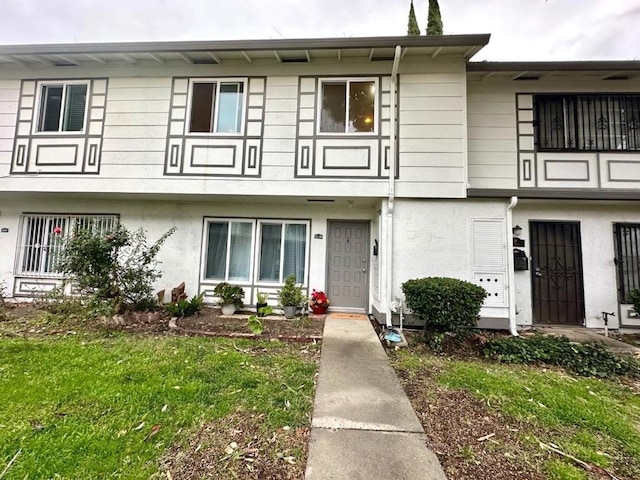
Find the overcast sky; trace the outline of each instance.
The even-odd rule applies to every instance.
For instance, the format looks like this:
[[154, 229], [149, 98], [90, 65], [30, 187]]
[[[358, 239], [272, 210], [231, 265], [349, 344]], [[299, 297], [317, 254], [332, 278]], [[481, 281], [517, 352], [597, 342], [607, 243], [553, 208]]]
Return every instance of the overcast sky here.
[[[0, 0], [0, 44], [137, 41], [206, 40], [406, 35], [409, 0], [108, 0]], [[473, 60], [570, 60], [611, 59], [624, 60], [640, 58], [640, 0], [439, 0], [446, 34], [492, 33], [490, 43]], [[418, 22], [423, 33], [426, 25], [428, 0], [414, 0]]]

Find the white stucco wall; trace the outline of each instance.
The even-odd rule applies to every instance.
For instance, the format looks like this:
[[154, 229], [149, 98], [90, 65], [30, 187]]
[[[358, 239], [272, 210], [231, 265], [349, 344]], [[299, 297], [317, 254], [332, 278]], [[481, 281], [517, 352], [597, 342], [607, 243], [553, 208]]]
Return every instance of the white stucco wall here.
[[[523, 230], [521, 237], [526, 240], [526, 251], [530, 259], [531, 251], [530, 246], [529, 221], [580, 221], [586, 326], [592, 328], [603, 328], [602, 311], [615, 312], [616, 316], [609, 318], [609, 328], [618, 328], [620, 324], [620, 314], [617, 296], [617, 288], [613, 231], [613, 224], [617, 222], [640, 222], [640, 212], [635, 204], [631, 203], [560, 201], [545, 201], [521, 200], [513, 213], [513, 223], [521, 226]], [[515, 272], [516, 302], [518, 312], [517, 323], [521, 325], [532, 325], [532, 287], [531, 280], [532, 270], [525, 271]], [[627, 318], [623, 323], [630, 323]]]
[[[281, 203], [263, 199], [259, 202], [237, 200], [188, 202], [132, 199], [110, 200], [56, 196], [20, 197], [0, 195], [0, 228], [7, 228], [8, 232], [0, 234], [0, 281], [4, 279], [9, 293], [14, 291], [14, 260], [18, 236], [19, 216], [25, 212], [36, 214], [119, 214], [122, 223], [129, 229], [144, 228], [148, 233], [148, 239], [152, 242], [174, 225], [179, 229], [166, 242], [159, 254], [163, 275], [156, 285], [157, 289], [172, 287], [185, 280], [188, 295], [195, 294], [199, 285], [204, 217], [236, 217], [268, 219], [297, 219], [310, 221], [310, 261], [308, 267], [308, 288], [326, 290], [326, 264], [327, 220], [358, 220], [373, 221], [378, 217], [379, 204], [370, 201], [366, 203], [356, 201], [351, 205], [341, 200], [334, 203], [310, 204], [303, 199]], [[373, 297], [370, 284], [369, 298]], [[313, 238], [319, 234], [323, 238]], [[248, 304], [251, 299], [245, 298]]]
[[[472, 249], [470, 230], [471, 219], [484, 218], [505, 219], [507, 202], [502, 200], [420, 200], [400, 199], [395, 202], [394, 214], [393, 277], [393, 295], [400, 295], [402, 283], [409, 279], [436, 276], [453, 277], [468, 281], [472, 281], [471, 254]], [[383, 233], [381, 241], [381, 250], [386, 253], [386, 209], [383, 208]], [[485, 314], [493, 316], [507, 317], [507, 307], [500, 309], [485, 310]], [[386, 307], [386, 293], [383, 289], [381, 301], [374, 304], [378, 311], [384, 312]], [[385, 261], [382, 257], [381, 262], [384, 267]]]

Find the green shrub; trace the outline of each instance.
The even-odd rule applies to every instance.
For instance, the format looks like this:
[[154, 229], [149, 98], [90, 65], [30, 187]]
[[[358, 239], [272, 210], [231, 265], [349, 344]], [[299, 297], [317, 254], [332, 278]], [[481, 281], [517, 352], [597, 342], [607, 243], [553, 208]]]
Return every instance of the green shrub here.
[[189, 300], [185, 299], [182, 299], [175, 303], [168, 303], [164, 308], [170, 313], [172, 317], [182, 317], [195, 315], [201, 310], [204, 300], [204, 291], [200, 295], [194, 296]]
[[629, 298], [633, 306], [634, 311], [640, 314], [640, 289], [634, 289], [629, 292]]
[[296, 284], [296, 278], [293, 273], [286, 278], [285, 283], [281, 290], [278, 291], [279, 302], [281, 306], [298, 306], [302, 304], [304, 298], [301, 285]]
[[62, 315], [72, 317], [82, 316], [87, 312], [87, 307], [82, 301], [81, 297], [68, 295], [64, 293], [64, 285], [62, 286], [53, 288], [52, 290], [34, 300], [34, 306], [45, 311], [55, 315]]
[[127, 310], [147, 310], [156, 305], [151, 285], [160, 277], [157, 258], [160, 248], [166, 240], [177, 228], [172, 228], [164, 234], [153, 245], [148, 245], [145, 232], [141, 229], [132, 232], [119, 225], [115, 231], [100, 235], [89, 229], [77, 229], [69, 238], [65, 244], [59, 268], [83, 295], [89, 297], [89, 302], [98, 305], [103, 309], [105, 304], [110, 304], [112, 313], [121, 313]]
[[244, 300], [245, 293], [243, 288], [237, 285], [233, 285], [226, 282], [220, 282], [214, 289], [214, 295], [219, 297], [218, 304], [221, 306], [233, 304], [238, 309], [242, 309], [244, 306]]
[[406, 298], [406, 303], [416, 317], [425, 321], [425, 337], [429, 342], [441, 343], [444, 334], [448, 332], [460, 335], [467, 329], [476, 326], [482, 304], [487, 294], [483, 288], [468, 282], [453, 278], [435, 277], [428, 278], [414, 279], [403, 282], [402, 289]]
[[580, 376], [591, 376], [605, 378], [617, 375], [629, 375], [636, 376], [640, 375], [640, 363], [631, 358], [627, 359], [616, 355], [609, 350], [603, 342], [573, 343], [565, 336], [548, 336], [536, 334], [530, 337], [508, 337], [491, 340], [482, 347], [483, 355], [508, 363], [521, 363], [525, 364], [540, 363], [560, 366]]

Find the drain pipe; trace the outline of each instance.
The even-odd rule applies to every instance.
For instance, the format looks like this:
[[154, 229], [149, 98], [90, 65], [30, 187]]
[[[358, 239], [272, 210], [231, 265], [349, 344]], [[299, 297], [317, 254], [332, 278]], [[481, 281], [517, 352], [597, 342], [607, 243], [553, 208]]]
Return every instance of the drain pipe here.
[[516, 320], [515, 289], [515, 279], [514, 260], [512, 246], [513, 227], [512, 212], [518, 202], [518, 196], [512, 196], [506, 210], [507, 237], [508, 241], [507, 246], [508, 292], [509, 296], [509, 328], [512, 336], [519, 336], [517, 331]]
[[387, 207], [387, 254], [386, 269], [387, 275], [386, 328], [392, 328], [392, 314], [391, 305], [394, 300], [393, 283], [393, 219], [395, 195], [396, 155], [397, 144], [396, 133], [396, 118], [397, 98], [396, 94], [397, 86], [397, 75], [399, 63], [401, 56], [402, 48], [398, 45], [395, 49], [393, 65], [391, 75], [390, 116], [390, 144], [389, 167], [388, 206]]

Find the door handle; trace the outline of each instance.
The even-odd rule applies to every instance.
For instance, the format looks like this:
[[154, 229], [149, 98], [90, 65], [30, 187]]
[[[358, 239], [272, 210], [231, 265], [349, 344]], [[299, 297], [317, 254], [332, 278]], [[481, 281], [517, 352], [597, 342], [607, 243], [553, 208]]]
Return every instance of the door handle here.
[[539, 278], [544, 276], [543, 275], [541, 272], [539, 267], [536, 267], [534, 270], [534, 275]]
[[364, 273], [366, 273], [366, 268], [363, 268], [362, 271]]

